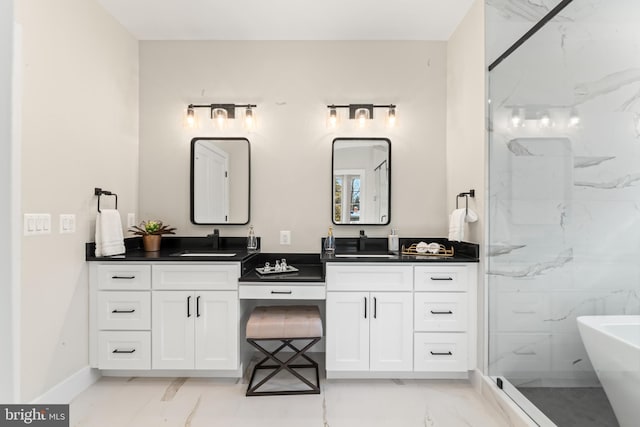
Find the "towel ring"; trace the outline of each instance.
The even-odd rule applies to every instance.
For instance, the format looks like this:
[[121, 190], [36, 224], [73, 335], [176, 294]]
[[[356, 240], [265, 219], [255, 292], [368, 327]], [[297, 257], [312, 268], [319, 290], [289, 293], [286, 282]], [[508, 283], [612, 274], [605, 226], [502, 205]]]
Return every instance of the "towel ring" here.
[[475, 196], [475, 191], [476, 190], [472, 189], [467, 192], [463, 192], [456, 195], [456, 208], [457, 210], [459, 206], [458, 203], [458, 199], [462, 197], [466, 198], [465, 199], [465, 215], [468, 214], [468, 199], [469, 197], [474, 198]]
[[115, 208], [117, 211], [118, 198], [117, 194], [114, 193], [110, 191], [100, 189], [102, 188], [94, 188], [94, 195], [98, 196], [97, 211], [101, 213], [100, 206], [100, 197], [103, 195], [111, 196], [115, 197]]

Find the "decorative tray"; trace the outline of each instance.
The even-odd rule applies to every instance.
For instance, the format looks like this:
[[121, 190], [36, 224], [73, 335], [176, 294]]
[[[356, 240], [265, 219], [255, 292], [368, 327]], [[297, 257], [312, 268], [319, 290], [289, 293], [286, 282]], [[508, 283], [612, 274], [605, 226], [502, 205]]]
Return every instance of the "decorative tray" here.
[[287, 265], [285, 269], [276, 270], [275, 267], [270, 267], [267, 269], [264, 267], [259, 267], [255, 269], [259, 274], [264, 275], [269, 275], [282, 274], [298, 272], [300, 270], [292, 266], [288, 265]]
[[[434, 257], [450, 257], [454, 256], [454, 248], [447, 249], [444, 245], [435, 243], [431, 243], [428, 245], [421, 245], [422, 241], [418, 244], [411, 244], [407, 249], [403, 244], [401, 253], [404, 255], [431, 256]], [[433, 246], [435, 245], [439, 246], [436, 248]], [[425, 248], [428, 246], [428, 249]]]

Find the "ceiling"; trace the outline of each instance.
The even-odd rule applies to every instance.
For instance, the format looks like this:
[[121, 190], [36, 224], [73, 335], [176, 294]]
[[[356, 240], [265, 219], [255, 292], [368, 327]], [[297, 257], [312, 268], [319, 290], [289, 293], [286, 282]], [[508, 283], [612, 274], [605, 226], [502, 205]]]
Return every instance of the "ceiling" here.
[[224, 0], [96, 0], [139, 40], [447, 40], [466, 14], [474, 0]]

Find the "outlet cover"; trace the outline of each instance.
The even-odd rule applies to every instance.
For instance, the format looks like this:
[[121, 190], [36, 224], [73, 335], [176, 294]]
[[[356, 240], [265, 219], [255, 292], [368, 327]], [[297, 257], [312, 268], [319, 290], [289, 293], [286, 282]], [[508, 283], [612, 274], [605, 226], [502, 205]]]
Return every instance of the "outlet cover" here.
[[70, 234], [76, 232], [76, 219], [75, 214], [61, 214], [59, 220], [59, 232], [62, 234]]
[[134, 213], [128, 213], [127, 218], [127, 228], [133, 227], [133, 226], [137, 225], [136, 222], [136, 214]]
[[287, 230], [284, 230], [280, 231], [280, 244], [283, 245], [290, 245], [291, 243], [291, 231]]

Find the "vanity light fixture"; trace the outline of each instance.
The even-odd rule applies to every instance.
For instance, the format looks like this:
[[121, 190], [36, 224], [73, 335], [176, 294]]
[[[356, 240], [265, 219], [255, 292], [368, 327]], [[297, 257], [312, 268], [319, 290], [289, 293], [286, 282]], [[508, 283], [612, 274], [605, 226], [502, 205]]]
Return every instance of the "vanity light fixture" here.
[[515, 108], [512, 110], [511, 117], [511, 123], [513, 127], [518, 127], [522, 125], [523, 124], [523, 120], [519, 108]]
[[579, 125], [581, 120], [577, 110], [576, 108], [572, 108], [570, 112], [568, 126], [571, 127], [575, 127]]
[[368, 120], [374, 119], [374, 108], [384, 108], [388, 109], [387, 116], [387, 122], [390, 127], [395, 126], [396, 112], [396, 105], [392, 104], [383, 105], [365, 104], [355, 104], [339, 105], [331, 104], [326, 106], [329, 110], [329, 115], [328, 122], [330, 127], [336, 127], [338, 119], [337, 110], [340, 109], [349, 109], [349, 120], [358, 120], [359, 127], [364, 127]]
[[254, 104], [202, 104], [204, 105], [188, 104], [186, 122], [189, 127], [194, 127], [197, 121], [195, 113], [195, 108], [205, 108], [210, 110], [210, 117], [219, 128], [223, 128], [229, 119], [235, 119], [235, 112], [236, 108], [245, 108], [245, 123], [249, 129], [255, 124], [255, 115], [253, 109], [258, 106]]
[[548, 111], [545, 111], [540, 114], [539, 123], [540, 127], [545, 128], [547, 128], [551, 126], [551, 119], [549, 114]]

